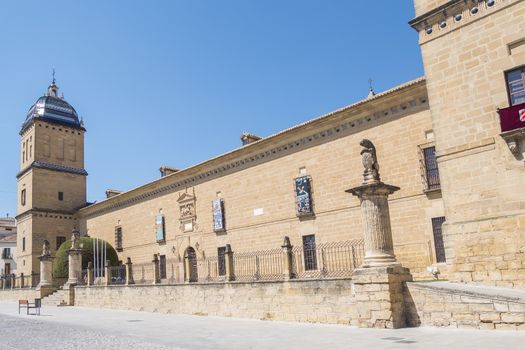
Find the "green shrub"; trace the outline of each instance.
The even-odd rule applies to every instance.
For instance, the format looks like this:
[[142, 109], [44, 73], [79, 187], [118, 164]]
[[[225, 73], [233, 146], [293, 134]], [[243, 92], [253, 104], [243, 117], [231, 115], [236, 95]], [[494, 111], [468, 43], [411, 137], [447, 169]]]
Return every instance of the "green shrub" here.
[[[53, 276], [56, 278], [68, 278], [68, 255], [67, 251], [71, 248], [72, 240], [66, 240], [59, 248], [56, 253], [56, 256], [53, 262]], [[89, 262], [93, 262], [93, 245], [94, 239], [90, 237], [80, 237], [80, 243], [83, 247], [82, 260], [82, 269], [86, 269]], [[111, 266], [117, 266], [119, 261], [118, 256], [114, 248], [110, 244], [106, 242], [107, 252], [106, 260], [110, 260]]]

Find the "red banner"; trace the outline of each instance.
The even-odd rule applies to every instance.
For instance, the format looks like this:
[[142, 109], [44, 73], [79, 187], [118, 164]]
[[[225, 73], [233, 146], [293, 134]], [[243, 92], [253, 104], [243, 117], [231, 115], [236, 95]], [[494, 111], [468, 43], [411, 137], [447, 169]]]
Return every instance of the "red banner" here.
[[500, 118], [500, 123], [502, 132], [509, 131], [525, 127], [525, 103], [524, 103], [506, 108], [500, 109], [498, 111]]

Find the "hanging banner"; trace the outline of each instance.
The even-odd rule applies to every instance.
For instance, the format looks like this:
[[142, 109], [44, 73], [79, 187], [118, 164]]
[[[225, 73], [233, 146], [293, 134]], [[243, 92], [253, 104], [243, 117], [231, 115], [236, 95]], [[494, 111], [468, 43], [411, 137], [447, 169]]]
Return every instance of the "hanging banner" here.
[[156, 217], [155, 228], [156, 226], [156, 238], [157, 242], [164, 241], [165, 241], [164, 219], [164, 215], [162, 214], [158, 214]]
[[304, 176], [295, 179], [295, 184], [296, 206], [296, 213], [298, 216], [309, 215], [313, 214], [312, 202], [311, 191], [311, 181], [309, 176]]
[[224, 231], [225, 230], [224, 209], [224, 202], [222, 198], [217, 198], [212, 201], [213, 221], [213, 230], [216, 232]]

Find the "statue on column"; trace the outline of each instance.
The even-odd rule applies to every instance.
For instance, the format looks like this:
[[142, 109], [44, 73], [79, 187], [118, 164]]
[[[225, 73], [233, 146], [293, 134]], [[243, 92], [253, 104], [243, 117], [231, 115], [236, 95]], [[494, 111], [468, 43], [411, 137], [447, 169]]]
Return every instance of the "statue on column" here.
[[364, 174], [363, 172], [364, 180], [364, 184], [375, 183], [380, 182], [379, 167], [376, 154], [376, 150], [374, 145], [371, 141], [367, 139], [363, 139], [360, 144], [363, 148], [360, 153], [362, 156], [362, 161], [364, 168]]
[[79, 231], [75, 230], [73, 230], [72, 235], [72, 242], [71, 249], [79, 249], [80, 245], [80, 235]]
[[44, 240], [43, 245], [42, 251], [42, 255], [43, 257], [47, 257], [51, 255], [50, 246], [50, 242], [48, 240]]

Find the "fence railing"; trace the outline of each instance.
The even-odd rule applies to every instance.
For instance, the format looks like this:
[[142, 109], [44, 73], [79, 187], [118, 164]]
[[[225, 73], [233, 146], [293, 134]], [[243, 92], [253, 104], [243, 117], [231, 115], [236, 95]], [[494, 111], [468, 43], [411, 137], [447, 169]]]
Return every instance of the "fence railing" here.
[[364, 244], [363, 240], [356, 240], [352, 241], [336, 242], [306, 246], [295, 246], [292, 251], [293, 256], [292, 260], [293, 272], [294, 277], [299, 279], [316, 278], [341, 278], [350, 277], [354, 270], [356, 268], [362, 264], [364, 256]]
[[[357, 240], [306, 245], [292, 247], [287, 237], [284, 245], [280, 248], [249, 252], [233, 252], [229, 245], [222, 255], [208, 257], [196, 254], [187, 255], [184, 259], [175, 259], [171, 260], [159, 259], [155, 255], [152, 263], [134, 264], [128, 259], [128, 264], [133, 274], [129, 276], [129, 283], [141, 285], [165, 283], [172, 284], [191, 282], [216, 282], [237, 281], [241, 282], [270, 281], [279, 281], [291, 279], [321, 279], [346, 278], [351, 277], [353, 271], [363, 263], [364, 257], [364, 240]], [[126, 284], [127, 265], [121, 265], [107, 268], [109, 278], [104, 282], [113, 285], [121, 285]], [[83, 270], [81, 280], [87, 280], [88, 270]], [[94, 285], [99, 284], [95, 278]]]
[[233, 256], [234, 275], [236, 281], [249, 281], [272, 280], [280, 280], [284, 279], [283, 268], [283, 253], [282, 249], [270, 249], [272, 250], [267, 250], [243, 253], [234, 253]]
[[134, 264], [133, 267], [133, 276], [135, 284], [152, 284], [155, 280], [155, 269], [153, 264], [151, 263], [147, 263], [143, 264]]
[[35, 273], [27, 275], [19, 275], [17, 276], [13, 274], [8, 274], [0, 275], [0, 289], [24, 288], [33, 288], [37, 286], [40, 280], [40, 275]]

